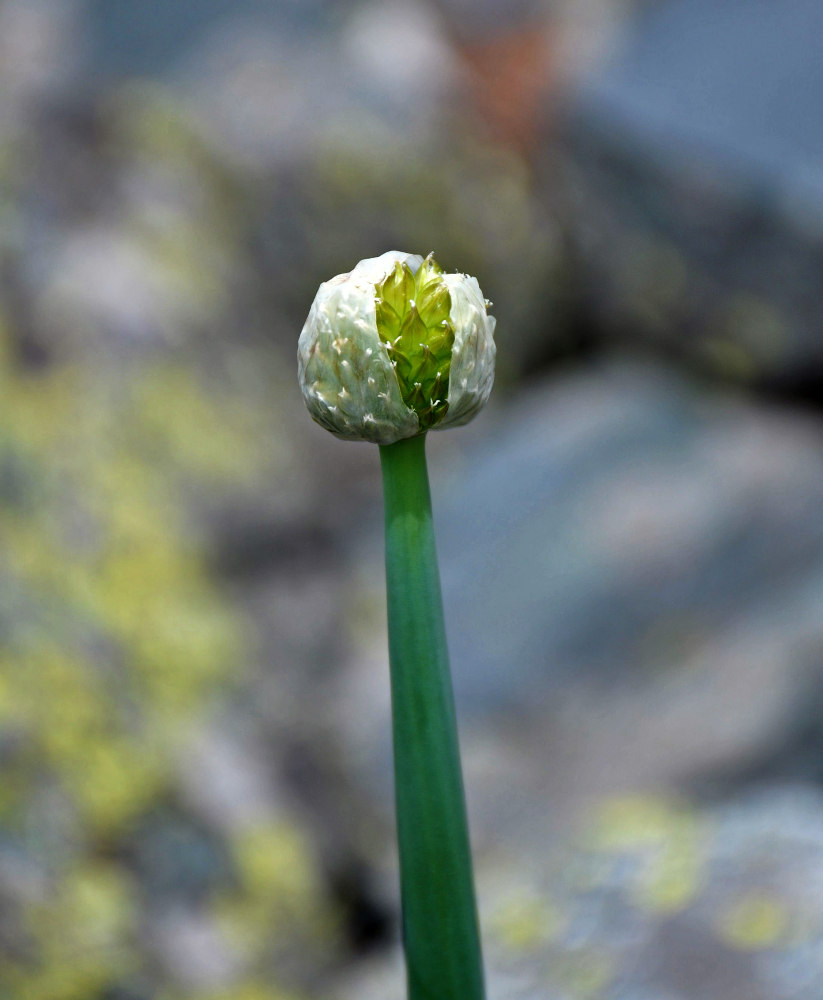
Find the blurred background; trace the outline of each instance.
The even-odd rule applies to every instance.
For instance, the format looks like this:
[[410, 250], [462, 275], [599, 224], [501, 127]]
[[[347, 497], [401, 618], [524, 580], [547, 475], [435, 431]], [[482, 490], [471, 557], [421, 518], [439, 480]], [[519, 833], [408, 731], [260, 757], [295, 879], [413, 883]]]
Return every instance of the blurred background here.
[[445, 268], [476, 274], [498, 320], [499, 373], [491, 404], [469, 429], [430, 437], [430, 463], [492, 1000], [815, 1000], [823, 995], [823, 135], [823, 7], [814, 0], [245, 0], [1, 0], [0, 10], [0, 1000], [402, 1000], [394, 840], [378, 454], [373, 446], [341, 443], [310, 422], [296, 386], [295, 343], [319, 282], [389, 248], [436, 254]]

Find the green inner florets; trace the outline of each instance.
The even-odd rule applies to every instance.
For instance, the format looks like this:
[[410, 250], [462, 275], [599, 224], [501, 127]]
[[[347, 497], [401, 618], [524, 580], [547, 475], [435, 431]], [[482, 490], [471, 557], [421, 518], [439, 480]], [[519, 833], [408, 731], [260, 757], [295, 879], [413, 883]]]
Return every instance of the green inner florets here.
[[415, 275], [406, 263], [398, 262], [391, 273], [376, 288], [376, 313], [378, 333], [386, 348], [394, 368], [405, 404], [417, 414], [422, 432], [442, 421], [448, 409], [449, 376], [454, 338], [454, 330], [450, 321], [451, 298], [440, 267], [430, 253]]

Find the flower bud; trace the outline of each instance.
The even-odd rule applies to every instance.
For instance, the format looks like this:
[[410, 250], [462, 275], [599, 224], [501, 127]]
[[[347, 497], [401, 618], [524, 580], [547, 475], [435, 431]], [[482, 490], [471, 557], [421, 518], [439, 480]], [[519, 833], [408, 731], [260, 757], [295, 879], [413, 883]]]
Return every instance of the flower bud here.
[[444, 274], [432, 255], [426, 257], [393, 251], [360, 262], [350, 273], [339, 275], [320, 286], [298, 341], [298, 367], [300, 387], [312, 418], [340, 438], [388, 444], [423, 432], [467, 423], [486, 404], [493, 380], [496, 349], [493, 338], [495, 324], [475, 278], [460, 274]]

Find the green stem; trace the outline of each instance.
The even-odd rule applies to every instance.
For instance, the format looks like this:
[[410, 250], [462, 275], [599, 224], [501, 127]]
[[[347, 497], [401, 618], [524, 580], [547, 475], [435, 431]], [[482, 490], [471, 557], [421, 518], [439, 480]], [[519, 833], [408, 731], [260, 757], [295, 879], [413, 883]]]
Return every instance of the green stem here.
[[425, 455], [425, 434], [381, 447], [386, 523], [386, 566], [394, 744], [395, 786], [400, 862], [404, 946], [406, 954], [409, 1000], [484, 1000], [483, 972], [466, 814]]

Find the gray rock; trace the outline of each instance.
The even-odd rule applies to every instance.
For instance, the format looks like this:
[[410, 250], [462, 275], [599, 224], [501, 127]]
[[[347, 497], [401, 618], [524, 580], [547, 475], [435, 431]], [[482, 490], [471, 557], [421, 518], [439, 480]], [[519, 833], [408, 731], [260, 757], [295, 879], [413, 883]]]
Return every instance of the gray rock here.
[[823, 186], [819, 164], [823, 138], [818, 112], [823, 82], [815, 41], [823, 24], [823, 9], [813, 0], [800, 0], [781, 9], [758, 0], [735, 0], [719, 8], [709, 0], [669, 0], [648, 6], [632, 22], [617, 53], [603, 71], [579, 89], [567, 118], [565, 147], [569, 160], [568, 184], [551, 186], [555, 197], [560, 188], [580, 265], [580, 288], [590, 314], [606, 339], [653, 341], [729, 377], [785, 386], [819, 384], [822, 359], [818, 334], [821, 298], [817, 279], [823, 247]]
[[823, 573], [823, 521], [815, 515], [823, 495], [821, 433], [811, 420], [706, 393], [664, 369], [607, 364], [599, 370], [536, 391], [518, 403], [446, 482], [435, 471], [434, 484], [442, 572], [456, 682], [466, 704], [497, 708], [502, 700], [527, 706], [536, 687], [546, 690], [572, 679], [593, 678], [598, 682], [633, 683], [656, 676], [689, 659], [708, 639], [748, 630], [813, 639], [817, 634], [812, 611]]
[[[823, 459], [820, 429], [809, 418], [706, 392], [664, 369], [613, 363], [538, 389], [483, 426], [462, 453], [459, 436], [432, 441], [432, 478], [447, 623], [474, 827], [479, 845], [512, 840], [539, 851], [550, 812], [552, 830], [570, 824], [589, 798], [622, 789], [666, 788], [715, 777], [734, 782], [781, 746], [787, 748], [771, 780], [805, 776], [790, 743], [808, 706], [820, 703], [823, 636], [819, 610], [823, 587]], [[334, 722], [363, 786], [391, 812], [391, 778], [385, 633], [370, 631], [341, 677]], [[382, 616], [379, 534], [363, 577]], [[814, 738], [801, 749], [806, 758], [820, 757]]]
[[[502, 1000], [799, 1000], [816, 996], [822, 982], [823, 896], [819, 874], [823, 869], [823, 800], [818, 790], [797, 786], [767, 789], [739, 801], [706, 809], [659, 797], [605, 798], [567, 839], [535, 857], [516, 856], [503, 850], [480, 859], [478, 885], [490, 997]], [[396, 953], [363, 966], [334, 992], [335, 1000], [399, 1000], [403, 996], [401, 955]]]

